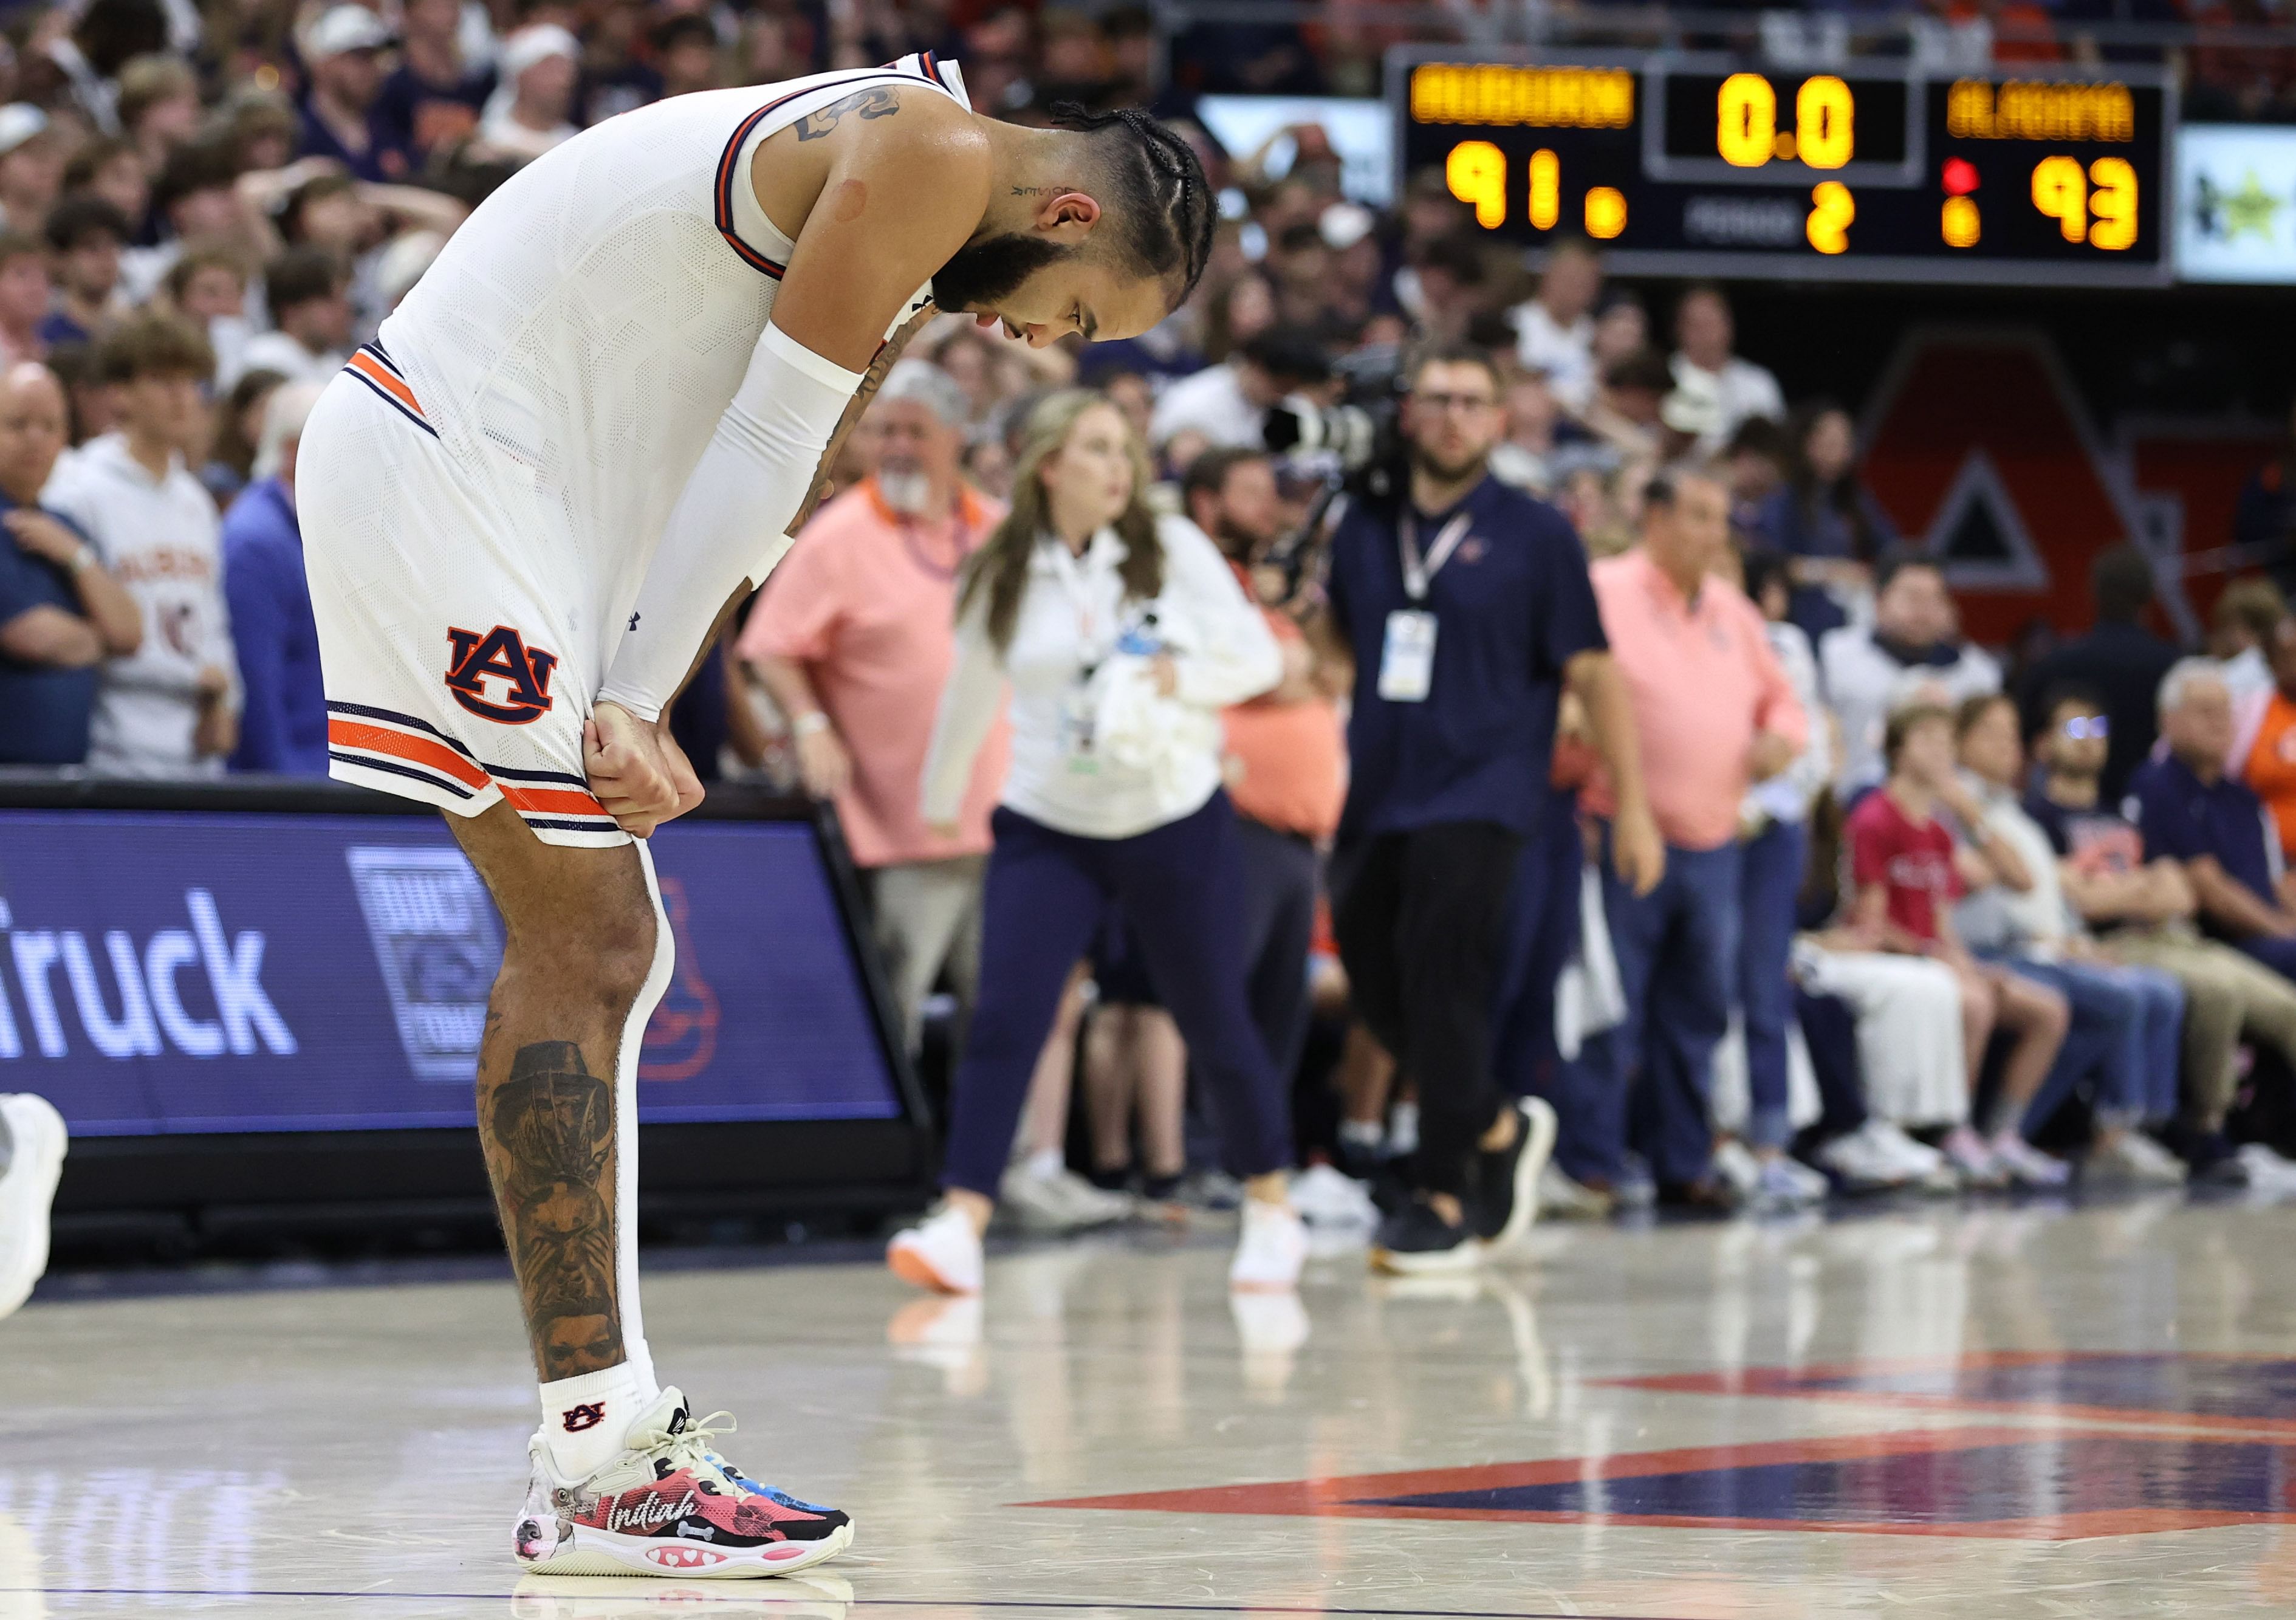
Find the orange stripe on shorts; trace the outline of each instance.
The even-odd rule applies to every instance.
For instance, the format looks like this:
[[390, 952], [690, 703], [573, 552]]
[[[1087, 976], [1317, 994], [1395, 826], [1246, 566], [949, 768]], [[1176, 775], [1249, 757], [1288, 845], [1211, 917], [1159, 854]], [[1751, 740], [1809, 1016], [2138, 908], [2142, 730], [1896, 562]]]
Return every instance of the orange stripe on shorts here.
[[603, 817], [606, 814], [601, 802], [593, 795], [584, 791], [571, 788], [533, 788], [518, 786], [505, 781], [499, 784], [504, 798], [516, 810]]
[[340, 719], [329, 720], [330, 744], [396, 756], [450, 777], [473, 789], [482, 789], [491, 784], [487, 774], [467, 760], [436, 741], [388, 728]]

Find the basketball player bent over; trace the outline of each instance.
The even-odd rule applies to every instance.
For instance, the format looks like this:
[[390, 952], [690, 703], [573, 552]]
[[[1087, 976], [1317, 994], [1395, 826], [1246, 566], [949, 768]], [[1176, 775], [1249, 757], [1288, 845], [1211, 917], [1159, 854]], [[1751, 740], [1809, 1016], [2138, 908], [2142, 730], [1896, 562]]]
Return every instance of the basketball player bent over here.
[[728, 611], [784, 554], [831, 449], [913, 329], [936, 308], [971, 312], [1031, 341], [1138, 335], [1185, 298], [1208, 255], [1215, 203], [1187, 147], [1135, 111], [1030, 130], [974, 117], [955, 70], [927, 55], [769, 86], [687, 95], [611, 119], [533, 161], [486, 201], [318, 403], [303, 438], [300, 512], [329, 703], [333, 775], [439, 805], [502, 911], [507, 940], [479, 1057], [478, 1119], [541, 1384], [541, 1423], [514, 1550], [530, 1569], [557, 1573], [775, 1575], [835, 1556], [851, 1539], [848, 1517], [752, 1483], [723, 1459], [677, 1391], [656, 1386], [635, 1280], [635, 1081], [641, 1033], [671, 974], [671, 939], [643, 839], [701, 798], [664, 715]]

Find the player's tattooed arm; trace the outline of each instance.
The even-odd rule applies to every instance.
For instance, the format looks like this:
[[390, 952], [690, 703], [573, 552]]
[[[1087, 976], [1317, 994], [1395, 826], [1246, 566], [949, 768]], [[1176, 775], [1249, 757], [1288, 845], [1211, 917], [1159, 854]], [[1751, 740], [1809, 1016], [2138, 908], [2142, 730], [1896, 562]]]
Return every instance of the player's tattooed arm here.
[[846, 114], [852, 113], [863, 119], [874, 119], [892, 116], [900, 111], [899, 91], [893, 86], [878, 86], [861, 90], [805, 116], [795, 124], [799, 142], [816, 140], [830, 134]]
[[832, 434], [815, 473], [811, 490], [785, 531], [792, 537], [800, 531], [817, 506], [832, 492], [828, 478], [846, 440], [911, 339], [939, 313], [936, 306], [928, 302], [892, 333], [877, 352]]
[[512, 1057], [507, 1076], [481, 1092], [483, 1142], [521, 1292], [537, 1363], [545, 1382], [611, 1367], [625, 1359], [617, 1291], [613, 1194], [615, 1144], [612, 1081], [590, 1073], [578, 1045], [571, 1041], [542, 1041], [522, 1046]]

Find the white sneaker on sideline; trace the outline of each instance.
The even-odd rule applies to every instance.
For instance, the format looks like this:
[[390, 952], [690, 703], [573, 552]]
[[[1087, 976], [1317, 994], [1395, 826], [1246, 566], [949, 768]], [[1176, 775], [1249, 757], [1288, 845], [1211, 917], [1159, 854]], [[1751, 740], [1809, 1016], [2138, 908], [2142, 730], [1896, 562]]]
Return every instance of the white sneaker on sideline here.
[[1966, 1123], [1955, 1126], [1941, 1146], [1948, 1163], [1969, 1188], [1996, 1188], [2007, 1185], [2009, 1172], [1998, 1160], [1993, 1148]]
[[1331, 1227], [1355, 1229], [1375, 1229], [1381, 1217], [1377, 1207], [1365, 1186], [1327, 1164], [1318, 1164], [1292, 1177], [1291, 1195], [1293, 1206], [1311, 1228]]
[[1866, 1127], [1827, 1140], [1816, 1150], [1817, 1158], [1852, 1191], [1879, 1191], [1903, 1186], [1911, 1178], [1882, 1143], [1873, 1137]]
[[2106, 1179], [2157, 1186], [2182, 1185], [2189, 1175], [2185, 1164], [2139, 1130], [2130, 1126], [2119, 1131], [2110, 1144], [2091, 1154], [2088, 1167]]
[[1296, 1288], [1307, 1255], [1308, 1232], [1298, 1212], [1289, 1204], [1276, 1204], [1249, 1196], [1243, 1202], [1240, 1235], [1228, 1275], [1231, 1289], [1247, 1292], [1279, 1292]]
[[2252, 1141], [2241, 1147], [2234, 1156], [2247, 1172], [2251, 1188], [2275, 1192], [2296, 1189], [2296, 1163], [2283, 1155], [2266, 1144]]
[[1758, 1208], [1771, 1211], [1806, 1208], [1824, 1203], [1832, 1188], [1824, 1175], [1788, 1155], [1783, 1155], [1759, 1161], [1757, 1183], [1748, 1201]]
[[2053, 1188], [2064, 1187], [2070, 1179], [2070, 1165], [2030, 1146], [2021, 1136], [2013, 1130], [2001, 1132], [1988, 1144], [1995, 1159], [2018, 1186], [2034, 1188]]
[[1128, 1192], [1106, 1190], [1064, 1166], [1051, 1179], [1058, 1198], [1066, 1205], [1078, 1230], [1119, 1223], [1133, 1218], [1137, 1213], [1137, 1201]]
[[1014, 1161], [1005, 1171], [999, 1184], [999, 1209], [1009, 1213], [1024, 1231], [1040, 1234], [1063, 1234], [1123, 1221], [1133, 1213], [1133, 1202], [1125, 1196], [1103, 1192], [1063, 1167], [1046, 1175], [1021, 1161]]
[[0, 1096], [0, 1108], [12, 1147], [8, 1168], [0, 1173], [0, 1319], [8, 1316], [22, 1304], [46, 1268], [49, 1254], [51, 1207], [68, 1141], [68, 1129], [59, 1112], [43, 1098], [26, 1093]]
[[951, 1204], [944, 1202], [917, 1225], [897, 1234], [888, 1246], [888, 1264], [896, 1274], [914, 1285], [943, 1294], [974, 1295], [981, 1290], [985, 1266], [982, 1242], [969, 1219]]
[[1751, 1199], [1762, 1178], [1762, 1163], [1741, 1139], [1732, 1137], [1724, 1139], [1715, 1146], [1711, 1157], [1712, 1172], [1737, 1194], [1741, 1203]]
[[1608, 1193], [1591, 1188], [1572, 1178], [1551, 1159], [1540, 1172], [1538, 1183], [1538, 1203], [1541, 1213], [1555, 1219], [1596, 1221], [1607, 1219], [1612, 1213], [1615, 1202]]

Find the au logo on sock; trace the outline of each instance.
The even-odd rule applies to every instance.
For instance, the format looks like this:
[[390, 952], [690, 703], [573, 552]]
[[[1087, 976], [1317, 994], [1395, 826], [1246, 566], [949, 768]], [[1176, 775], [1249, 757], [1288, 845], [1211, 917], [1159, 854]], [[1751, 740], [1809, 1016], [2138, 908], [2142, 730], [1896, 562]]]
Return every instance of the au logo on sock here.
[[570, 1433], [579, 1433], [599, 1426], [604, 1421], [605, 1402], [592, 1403], [579, 1403], [565, 1411], [562, 1416], [563, 1428]]
[[500, 963], [503, 947], [495, 911], [480, 879], [460, 850], [430, 846], [352, 846], [345, 854], [407, 1061], [417, 1080], [469, 1084], [475, 1075], [488, 991]]

